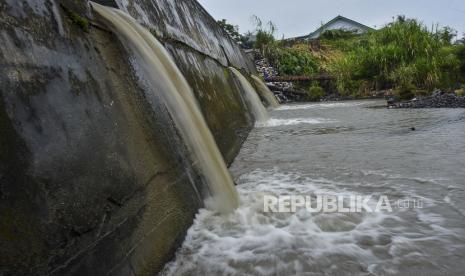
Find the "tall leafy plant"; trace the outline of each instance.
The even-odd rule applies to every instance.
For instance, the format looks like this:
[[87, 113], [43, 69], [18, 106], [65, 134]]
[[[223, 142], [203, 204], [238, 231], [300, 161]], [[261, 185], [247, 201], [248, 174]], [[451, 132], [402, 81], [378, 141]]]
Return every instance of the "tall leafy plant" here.
[[330, 70], [337, 79], [338, 87], [346, 93], [356, 93], [358, 88], [355, 82], [362, 80], [372, 82], [373, 87], [405, 89], [407, 87], [413, 87], [430, 90], [436, 87], [451, 87], [459, 79], [460, 61], [453, 49], [451, 42], [455, 32], [449, 28], [430, 30], [417, 20], [398, 16], [396, 20], [377, 31], [372, 31], [352, 43], [351, 47], [344, 49], [345, 53], [330, 66]]

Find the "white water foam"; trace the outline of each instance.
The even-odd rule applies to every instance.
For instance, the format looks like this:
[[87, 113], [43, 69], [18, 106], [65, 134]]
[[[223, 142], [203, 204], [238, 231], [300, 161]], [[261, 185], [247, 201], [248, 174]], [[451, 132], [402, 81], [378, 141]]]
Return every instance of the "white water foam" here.
[[167, 265], [161, 275], [271, 275], [302, 274], [306, 272], [323, 273], [338, 273], [342, 269], [333, 258], [339, 256], [340, 265], [355, 263], [365, 267], [379, 260], [374, 253], [360, 245], [372, 243], [381, 244], [389, 243], [389, 236], [377, 226], [390, 216], [382, 213], [341, 214], [312, 214], [304, 210], [293, 213], [263, 213], [263, 194], [283, 195], [297, 192], [311, 194], [315, 192], [345, 195], [352, 194], [345, 191], [337, 192], [303, 177], [298, 174], [257, 170], [240, 178], [241, 183], [238, 187], [241, 198], [240, 206], [233, 214], [221, 216], [214, 212], [204, 209], [197, 216], [194, 224], [189, 231], [185, 241], [174, 262]]
[[256, 127], [270, 127], [285, 126], [303, 124], [319, 124], [332, 123], [336, 123], [337, 121], [336, 120], [321, 118], [300, 118], [280, 119], [272, 118], [262, 123], [257, 123]]
[[208, 210], [201, 210], [192, 226], [182, 247], [177, 254], [176, 260], [166, 266], [161, 275], [369, 275], [369, 271], [376, 275], [395, 275], [404, 270], [417, 258], [432, 266], [436, 265], [428, 260], [428, 248], [432, 246], [437, 250], [446, 252], [453, 244], [450, 239], [459, 237], [454, 231], [445, 231], [441, 225], [443, 220], [440, 216], [425, 210], [411, 213], [419, 221], [426, 224], [415, 228], [409, 228], [412, 221], [401, 216], [406, 211], [390, 213], [310, 213], [303, 209], [295, 213], [263, 213], [263, 195], [326, 194], [347, 196], [362, 195], [356, 192], [335, 188], [336, 184], [328, 179], [311, 179], [298, 173], [283, 173], [277, 170], [268, 171], [256, 170], [239, 178], [238, 190], [241, 198], [240, 206], [234, 213], [224, 216]]

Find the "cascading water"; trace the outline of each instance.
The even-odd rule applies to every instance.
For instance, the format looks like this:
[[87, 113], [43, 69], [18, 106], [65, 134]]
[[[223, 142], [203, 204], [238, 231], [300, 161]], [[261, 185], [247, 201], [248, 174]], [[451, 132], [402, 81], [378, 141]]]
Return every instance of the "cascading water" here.
[[259, 77], [252, 75], [252, 77], [258, 89], [258, 91], [261, 95], [267, 102], [271, 107], [276, 108], [280, 106], [280, 105], [277, 99], [273, 93], [267, 86]]
[[143, 27], [133, 18], [120, 10], [104, 6], [91, 2], [93, 8], [104, 20], [107, 25], [118, 37], [134, 56], [146, 81], [153, 87], [160, 87], [161, 95], [176, 125], [194, 160], [198, 165], [212, 194], [211, 207], [220, 212], [227, 213], [238, 207], [239, 199], [233, 181], [222, 156], [198, 106], [196, 99], [189, 85], [164, 47], [148, 30]]
[[239, 81], [242, 87], [245, 92], [246, 99], [255, 116], [257, 123], [262, 123], [266, 122], [269, 118], [267, 111], [261, 101], [258, 95], [253, 87], [250, 83], [236, 68], [230, 67], [230, 69]]

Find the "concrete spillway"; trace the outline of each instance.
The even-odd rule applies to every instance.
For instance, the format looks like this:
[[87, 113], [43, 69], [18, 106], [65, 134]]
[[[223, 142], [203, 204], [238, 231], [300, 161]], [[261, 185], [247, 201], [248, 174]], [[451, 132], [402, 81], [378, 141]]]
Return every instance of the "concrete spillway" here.
[[92, 5], [96, 12], [101, 15], [123, 43], [134, 55], [146, 80], [154, 86], [163, 84], [165, 88], [160, 96], [164, 101], [192, 156], [198, 164], [204, 178], [213, 196], [212, 205], [216, 210], [224, 213], [229, 212], [238, 206], [238, 196], [231, 177], [222, 156], [199, 108], [196, 100], [187, 82], [161, 43], [146, 29], [130, 16], [120, 10], [93, 3]]
[[252, 75], [252, 77], [260, 95], [265, 99], [269, 106], [276, 108], [280, 105], [276, 97], [273, 93], [267, 86], [259, 77]]
[[236, 77], [240, 83], [242, 87], [245, 94], [245, 97], [250, 108], [255, 117], [256, 123], [263, 123], [269, 119], [268, 113], [255, 90], [248, 80], [236, 69], [230, 66], [230, 69]]

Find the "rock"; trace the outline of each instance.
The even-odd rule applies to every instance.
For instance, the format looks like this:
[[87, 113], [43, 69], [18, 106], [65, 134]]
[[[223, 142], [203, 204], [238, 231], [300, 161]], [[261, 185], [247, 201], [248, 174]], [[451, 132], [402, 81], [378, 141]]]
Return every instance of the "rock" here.
[[437, 97], [442, 95], [445, 93], [441, 90], [437, 89], [438, 90], [434, 90], [432, 94], [433, 97]]
[[458, 96], [454, 93], [446, 93], [440, 90], [435, 90], [432, 94], [432, 96], [419, 98], [416, 98], [410, 101], [396, 102], [392, 99], [388, 99], [388, 107], [393, 108], [465, 108], [465, 96]]
[[[292, 82], [266, 82], [267, 85], [273, 93], [277, 96], [281, 103], [284, 103], [294, 101], [299, 101], [304, 99], [304, 97], [301, 97], [299, 93], [295, 93], [294, 86]], [[260, 76], [266, 79], [279, 76], [278, 70], [269, 64], [268, 60], [260, 57], [255, 60], [255, 65], [258, 72]]]

